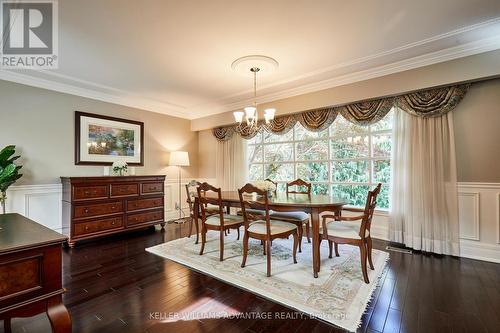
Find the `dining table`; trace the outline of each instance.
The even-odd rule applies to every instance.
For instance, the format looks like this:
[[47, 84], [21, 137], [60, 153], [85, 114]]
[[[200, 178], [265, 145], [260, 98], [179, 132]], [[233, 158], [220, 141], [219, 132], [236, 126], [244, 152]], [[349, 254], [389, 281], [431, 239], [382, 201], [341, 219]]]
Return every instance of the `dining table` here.
[[[276, 193], [268, 199], [269, 210], [285, 212], [300, 211], [310, 214], [312, 237], [312, 242], [313, 274], [316, 279], [320, 270], [320, 220], [320, 214], [324, 212], [332, 213], [337, 216], [340, 215], [343, 207], [349, 203], [344, 200], [332, 197], [328, 195], [304, 194], [296, 194]], [[221, 196], [222, 206], [226, 208], [228, 213], [231, 207], [241, 207], [238, 191], [222, 191]], [[193, 220], [196, 230], [196, 239], [195, 243], [198, 244], [199, 238], [199, 227], [198, 223], [199, 215], [199, 201], [196, 194], [194, 198], [193, 216]], [[216, 198], [216, 193], [210, 192], [206, 192], [205, 196], [208, 197]], [[255, 202], [264, 203], [264, 198], [256, 198]]]

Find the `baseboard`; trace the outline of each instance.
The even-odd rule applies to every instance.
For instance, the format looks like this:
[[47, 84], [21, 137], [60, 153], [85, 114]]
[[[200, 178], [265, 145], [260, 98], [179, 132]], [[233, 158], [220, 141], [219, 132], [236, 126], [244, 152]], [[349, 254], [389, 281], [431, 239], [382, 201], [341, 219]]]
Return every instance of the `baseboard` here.
[[500, 263], [500, 245], [496, 244], [490, 244], [467, 240], [460, 240], [460, 256], [466, 258], [493, 262]]

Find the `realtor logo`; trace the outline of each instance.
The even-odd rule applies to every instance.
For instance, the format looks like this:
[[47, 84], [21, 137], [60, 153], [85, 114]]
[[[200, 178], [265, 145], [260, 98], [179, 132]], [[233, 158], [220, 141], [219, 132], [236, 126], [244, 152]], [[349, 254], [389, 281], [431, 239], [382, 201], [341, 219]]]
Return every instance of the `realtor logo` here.
[[1, 51], [1, 67], [8, 69], [55, 69], [58, 65], [58, 58], [57, 54], [58, 48], [58, 21], [57, 0], [1, 0], [1, 15], [0, 13], [2, 42]]

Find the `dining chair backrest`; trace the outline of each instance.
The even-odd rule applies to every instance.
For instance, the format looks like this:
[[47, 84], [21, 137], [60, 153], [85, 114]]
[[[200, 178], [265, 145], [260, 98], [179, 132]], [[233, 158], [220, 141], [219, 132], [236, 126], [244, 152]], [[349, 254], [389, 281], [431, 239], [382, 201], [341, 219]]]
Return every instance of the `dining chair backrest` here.
[[[221, 188], [217, 188], [205, 182], [197, 186], [197, 192], [199, 203], [200, 208], [202, 216], [202, 222], [206, 221], [207, 213], [207, 205], [209, 204], [217, 206], [219, 209], [219, 213], [220, 223], [221, 227], [224, 227], [224, 217], [222, 201]], [[207, 196], [207, 192], [212, 192], [216, 193], [216, 196]]]
[[185, 185], [187, 199], [186, 200], [189, 206], [189, 210], [191, 214], [194, 212], [194, 199], [197, 192], [197, 187], [202, 184], [201, 183], [195, 180], [191, 181]]
[[241, 209], [244, 220], [245, 228], [246, 230], [248, 228], [250, 221], [254, 221], [255, 217], [250, 218], [247, 209], [256, 209], [261, 210], [265, 212], [264, 216], [260, 215], [259, 219], [265, 218], [266, 226], [267, 236], [270, 237], [270, 233], [269, 200], [267, 191], [260, 189], [249, 183], [244, 186], [238, 190]]
[[286, 193], [289, 194], [306, 194], [311, 195], [311, 184], [299, 178], [293, 181], [286, 184]]
[[368, 194], [364, 210], [364, 217], [361, 224], [360, 231], [360, 235], [363, 239], [366, 230], [370, 231], [371, 223], [374, 211], [376, 207], [378, 194], [380, 193], [381, 188], [382, 184], [380, 182], [374, 189], [368, 192]]

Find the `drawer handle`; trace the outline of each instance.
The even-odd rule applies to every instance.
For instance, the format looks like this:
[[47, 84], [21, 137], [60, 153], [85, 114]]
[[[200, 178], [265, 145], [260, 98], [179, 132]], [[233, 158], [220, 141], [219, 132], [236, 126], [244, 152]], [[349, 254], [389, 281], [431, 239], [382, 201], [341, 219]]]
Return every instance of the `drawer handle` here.
[[85, 191], [84, 194], [86, 195], [90, 195], [90, 191]]
[[111, 221], [113, 222], [110, 224], [115, 225], [115, 221]]
[[89, 213], [89, 209], [87, 208], [85, 208], [84, 211], [84, 213]]
[[116, 209], [116, 206], [114, 205], [110, 208], [115, 209]]
[[89, 230], [89, 226], [85, 226], [85, 230]]

